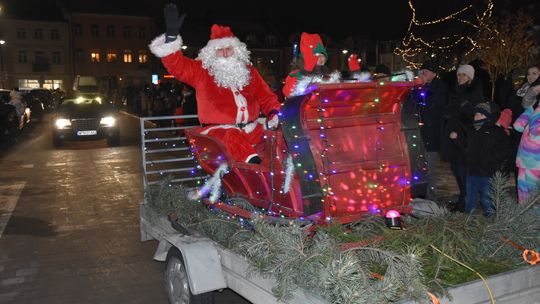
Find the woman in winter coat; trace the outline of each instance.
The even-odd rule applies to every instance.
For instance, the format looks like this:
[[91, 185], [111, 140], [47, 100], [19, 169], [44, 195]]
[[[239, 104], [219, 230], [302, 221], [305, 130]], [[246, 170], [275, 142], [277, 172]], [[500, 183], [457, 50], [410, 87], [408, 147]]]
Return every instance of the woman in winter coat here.
[[445, 111], [445, 119], [441, 143], [441, 153], [444, 159], [450, 162], [450, 166], [459, 188], [459, 196], [456, 205], [454, 206], [456, 210], [463, 210], [465, 205], [466, 191], [466, 172], [465, 152], [463, 148], [467, 142], [466, 127], [472, 125], [474, 113], [474, 107], [485, 100], [480, 82], [474, 80], [474, 68], [469, 65], [461, 65], [457, 70], [457, 80], [456, 85], [449, 95], [449, 103]]
[[517, 152], [516, 165], [518, 168], [518, 178], [517, 182], [518, 194], [518, 202], [523, 203], [533, 194], [540, 190], [540, 108], [539, 104], [540, 90], [540, 84], [529, 88], [523, 98], [523, 104], [531, 104], [519, 117], [513, 125], [515, 130], [522, 133], [520, 144]]

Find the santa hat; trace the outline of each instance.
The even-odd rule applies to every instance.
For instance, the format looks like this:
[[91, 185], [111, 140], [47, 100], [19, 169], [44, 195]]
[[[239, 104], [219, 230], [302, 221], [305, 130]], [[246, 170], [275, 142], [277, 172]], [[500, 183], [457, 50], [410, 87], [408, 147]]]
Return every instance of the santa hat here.
[[217, 49], [230, 46], [236, 47], [242, 43], [231, 31], [230, 27], [214, 24], [211, 28], [211, 32], [210, 39], [207, 44], [209, 47]]
[[464, 65], [460, 65], [458, 69], [457, 70], [457, 74], [464, 74], [468, 76], [472, 81], [474, 78], [475, 71], [473, 66], [465, 64]]
[[300, 46], [300, 50], [304, 63], [304, 69], [309, 72], [313, 71], [317, 62], [317, 58], [316, 54], [322, 54], [327, 57], [328, 55], [326, 50], [319, 35], [317, 34], [311, 34], [303, 32], [301, 36]]

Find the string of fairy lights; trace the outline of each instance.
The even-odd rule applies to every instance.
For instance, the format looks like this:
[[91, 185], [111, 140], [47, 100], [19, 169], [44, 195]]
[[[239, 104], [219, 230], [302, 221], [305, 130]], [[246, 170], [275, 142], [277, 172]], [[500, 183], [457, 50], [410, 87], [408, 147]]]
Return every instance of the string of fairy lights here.
[[[378, 169], [351, 171], [357, 177], [351, 177], [338, 183], [329, 181], [333, 175], [342, 174], [333, 168], [335, 151], [335, 139], [331, 140], [329, 132], [333, 128], [328, 119], [333, 115], [327, 109], [335, 102], [333, 94], [323, 94], [318, 90], [313, 91], [316, 101], [311, 106], [316, 112], [316, 129], [313, 134], [318, 138], [317, 142], [320, 147], [318, 155], [321, 161], [322, 167], [320, 171], [315, 167], [304, 166], [301, 151], [309, 150], [309, 143], [301, 131], [302, 126], [295, 125], [291, 126], [293, 141], [288, 150], [282, 150], [274, 156], [280, 165], [274, 167], [276, 173], [270, 172], [268, 178], [284, 179], [285, 173], [285, 165], [281, 162], [282, 156], [290, 154], [294, 160], [294, 164], [297, 168], [298, 179], [302, 179], [320, 182], [323, 193], [322, 204], [331, 204], [322, 208], [333, 213], [341, 201], [347, 212], [358, 212], [379, 213], [382, 209], [391, 207], [397, 191], [403, 193], [404, 186], [408, 187], [426, 173], [426, 162], [423, 154], [416, 151], [420, 145], [420, 138], [415, 134], [405, 135], [413, 137], [408, 142], [409, 153], [419, 159], [411, 164], [410, 171], [403, 171], [394, 165], [387, 166], [381, 158], [377, 157]], [[363, 108], [362, 112], [371, 113], [388, 112], [390, 103], [394, 109], [395, 99], [382, 98], [386, 82], [380, 81], [374, 87], [370, 99], [357, 105]], [[192, 157], [198, 154], [202, 161], [208, 160], [209, 152], [207, 147], [196, 145], [194, 139], [187, 143], [185, 137], [179, 137], [179, 142], [164, 140], [163, 136], [156, 135], [151, 141], [157, 143], [157, 148], [172, 151], [188, 145]], [[287, 202], [286, 195], [280, 187], [273, 187], [281, 183], [276, 182], [271, 185], [271, 191], [279, 195], [278, 199], [272, 201], [268, 208], [257, 208], [260, 215], [267, 215], [283, 219], [289, 217], [282, 212], [291, 207], [281, 202]], [[204, 180], [200, 174], [205, 170], [197, 163], [184, 172], [189, 173], [192, 177], [201, 176], [201, 179], [194, 180], [195, 187], [200, 187]], [[396, 142], [388, 143], [381, 142], [383, 135], [372, 134], [376, 140], [373, 146], [367, 148], [384, 151], [385, 144], [396, 145]], [[238, 219], [242, 224], [245, 220], [241, 216], [221, 211], [216, 208], [211, 208], [219, 215], [230, 219]], [[388, 122], [384, 119], [378, 117], [376, 129], [378, 134], [391, 131], [385, 127]], [[160, 177], [169, 172], [155, 167], [154, 162], [148, 161], [149, 167], [159, 171]], [[257, 196], [264, 197], [266, 191], [256, 191]], [[298, 224], [303, 218], [291, 220], [292, 225]], [[333, 221], [332, 216], [326, 214], [325, 221]], [[277, 143], [277, 137], [272, 133], [272, 141]], [[260, 176], [267, 173], [257, 171], [255, 175]], [[228, 204], [235, 205], [234, 201], [224, 200]], [[350, 146], [355, 150], [360, 147]], [[225, 159], [221, 155], [218, 159]], [[265, 136], [265, 140], [271, 139]], [[341, 212], [345, 211], [342, 206]]]
[[[488, 26], [491, 19], [494, 5], [492, 0], [482, 1], [473, 0], [474, 4], [470, 4], [449, 14], [449, 15], [433, 20], [421, 21], [417, 11], [412, 0], [408, 0], [408, 4], [412, 12], [412, 16], [406, 34], [403, 38], [400, 45], [394, 51], [395, 54], [401, 56], [404, 61], [413, 68], [416, 69], [428, 58], [434, 59], [442, 63], [454, 63], [458, 57], [465, 57], [480, 47], [476, 37], [479, 32], [492, 30]], [[456, 30], [454, 34], [429, 33], [429, 28], [436, 26], [444, 26], [445, 29]]]

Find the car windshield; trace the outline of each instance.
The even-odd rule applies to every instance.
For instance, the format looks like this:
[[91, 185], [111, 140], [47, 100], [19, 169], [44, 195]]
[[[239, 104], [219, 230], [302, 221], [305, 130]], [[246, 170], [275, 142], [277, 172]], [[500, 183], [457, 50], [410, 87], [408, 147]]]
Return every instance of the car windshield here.
[[68, 98], [63, 100], [61, 104], [61, 106], [72, 106], [97, 105], [101, 105], [103, 100], [99, 97], [87, 98], [89, 97], [78, 97], [76, 98]]

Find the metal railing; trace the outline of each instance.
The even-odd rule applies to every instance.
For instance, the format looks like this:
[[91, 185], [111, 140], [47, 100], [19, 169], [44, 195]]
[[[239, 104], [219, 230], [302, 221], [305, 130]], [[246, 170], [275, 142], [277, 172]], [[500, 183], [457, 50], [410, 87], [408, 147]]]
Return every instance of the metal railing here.
[[[184, 134], [184, 130], [199, 126], [197, 119], [198, 115], [182, 115], [178, 116], [140, 117], [141, 153], [144, 189], [146, 190], [148, 186], [161, 183], [165, 178], [169, 179], [171, 183], [180, 183], [189, 188], [195, 188], [202, 183], [208, 176], [201, 168], [191, 152], [188, 141]], [[182, 124], [178, 125], [174, 122], [178, 119], [182, 120]]]

